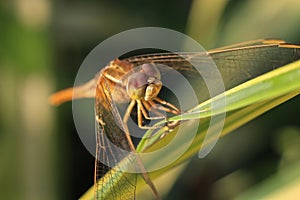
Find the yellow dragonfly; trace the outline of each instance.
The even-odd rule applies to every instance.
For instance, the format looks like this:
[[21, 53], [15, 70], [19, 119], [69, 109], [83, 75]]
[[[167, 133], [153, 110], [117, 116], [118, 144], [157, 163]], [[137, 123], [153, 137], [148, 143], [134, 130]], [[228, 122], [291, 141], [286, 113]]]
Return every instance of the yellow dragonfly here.
[[[199, 63], [203, 63], [212, 58], [219, 70], [224, 80], [225, 89], [229, 89], [250, 79], [294, 61], [300, 59], [300, 46], [295, 44], [289, 44], [282, 40], [267, 39], [241, 43], [212, 50], [205, 53], [159, 53], [139, 55], [127, 58], [113, 60], [91, 80], [83, 85], [72, 88], [65, 89], [56, 93], [51, 96], [50, 100], [53, 105], [58, 105], [62, 103], [73, 99], [86, 98], [95, 98], [96, 127], [97, 125], [96, 141], [95, 182], [95, 199], [135, 199], [136, 181], [136, 176], [126, 176], [125, 172], [121, 177], [115, 174], [122, 170], [118, 166], [119, 161], [126, 157], [123, 152], [116, 149], [112, 150], [111, 143], [127, 151], [135, 152], [135, 146], [130, 136], [127, 124], [129, 117], [136, 106], [137, 125], [142, 129], [156, 128], [144, 124], [144, 120], [151, 119], [166, 119], [162, 111], [176, 115], [181, 113], [180, 109], [174, 105], [166, 101], [163, 97], [159, 97], [163, 84], [161, 76], [169, 75], [167, 71], [163, 71], [157, 66], [160, 64], [166, 65], [184, 74], [188, 77], [200, 76], [193, 68], [191, 61]], [[129, 162], [134, 162], [140, 170], [143, 178], [150, 188], [156, 200], [160, 198], [156, 188], [145, 169], [141, 160], [137, 156], [129, 158]], [[125, 114], [116, 121], [116, 116], [120, 116], [115, 103], [129, 103]], [[121, 180], [126, 185], [123, 187], [116, 187], [116, 182]], [[207, 94], [201, 92], [200, 99], [204, 99], [208, 98]], [[109, 166], [102, 163], [103, 159], [108, 162]], [[156, 116], [148, 116], [153, 111]]]

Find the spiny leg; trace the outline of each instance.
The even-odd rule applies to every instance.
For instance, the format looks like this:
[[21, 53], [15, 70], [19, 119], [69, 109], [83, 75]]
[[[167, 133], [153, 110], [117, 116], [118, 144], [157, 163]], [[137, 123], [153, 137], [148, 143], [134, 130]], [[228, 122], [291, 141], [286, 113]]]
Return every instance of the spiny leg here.
[[[174, 105], [157, 97], [154, 100], [161, 104], [162, 105], [158, 105], [154, 103], [156, 102], [150, 101], [148, 102], [154, 107], [156, 107], [156, 109], [161, 110], [174, 114], [179, 114], [181, 113], [179, 109]], [[171, 122], [167, 122], [169, 123], [165, 126], [169, 129], [167, 129], [166, 132], [173, 130], [180, 122], [181, 121], [173, 121]], [[161, 136], [164, 137], [165, 134]], [[167, 106], [169, 107], [164, 107]]]
[[136, 158], [137, 163], [139, 166], [142, 172], [141, 171], [142, 176], [146, 183], [147, 184], [148, 184], [152, 191], [154, 195], [157, 200], [160, 199], [158, 192], [154, 184], [150, 178], [141, 159], [137, 153], [136, 154], [136, 150], [131, 138], [127, 124], [129, 118], [134, 106], [135, 106], [136, 102], [136, 100], [132, 100], [127, 109], [124, 115], [123, 119], [125, 135], [127, 139], [129, 145]]
[[150, 105], [154, 108], [158, 110], [160, 110], [174, 114], [176, 114], [174, 115], [181, 113], [177, 111], [179, 110], [177, 109], [175, 110], [164, 106], [164, 103], [163, 105], [157, 104], [152, 100], [150, 101], [148, 101]]
[[153, 110], [150, 104], [149, 105], [148, 101], [142, 100], [142, 103], [148, 112], [153, 112], [156, 116], [157, 114], [157, 117], [149, 116], [144, 116], [145, 118], [150, 120], [155, 119], [153, 120], [160, 119], [166, 119], [166, 116], [165, 116], [160, 112], [155, 109], [155, 107]]
[[126, 124], [127, 124], [128, 120], [133, 109], [136, 103], [136, 101], [134, 100], [132, 100], [127, 108], [125, 113], [123, 117], [123, 123]]
[[[159, 98], [160, 97], [155, 97], [154, 100], [163, 105], [165, 105], [173, 109], [174, 112], [175, 110], [175, 113], [173, 112], [170, 113], [179, 114], [180, 112], [180, 110], [174, 105], [166, 101]], [[169, 112], [168, 110], [167, 112]]]
[[[135, 100], [137, 101], [138, 121], [138, 126], [143, 129], [156, 129], [162, 127], [160, 126], [145, 126], [142, 124], [143, 120], [143, 116], [147, 119], [152, 120], [156, 118], [149, 117], [146, 110], [145, 109], [143, 105], [141, 100]], [[156, 119], [160, 119], [162, 118], [158, 118]]]

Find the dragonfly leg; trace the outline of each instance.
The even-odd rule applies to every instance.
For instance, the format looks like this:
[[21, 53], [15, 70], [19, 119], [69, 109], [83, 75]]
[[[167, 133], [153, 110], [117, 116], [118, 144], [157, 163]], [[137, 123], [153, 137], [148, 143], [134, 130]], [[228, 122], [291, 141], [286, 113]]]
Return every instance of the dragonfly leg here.
[[145, 118], [150, 120], [157, 119], [166, 119], [166, 116], [165, 116], [160, 112], [155, 109], [152, 109], [151, 105], [146, 101], [142, 101], [142, 103], [147, 111], [149, 112], [153, 112], [156, 116], [157, 117], [151, 116], [152, 117], [148, 116], [147, 112], [146, 111], [147, 117], [145, 114], [144, 116]]
[[133, 109], [136, 103], [136, 101], [134, 100], [132, 100], [128, 107], [127, 108], [127, 109], [123, 117], [123, 123], [126, 124], [127, 124], [128, 120]]
[[[155, 104], [152, 100], [148, 102], [152, 105], [150, 106], [152, 106], [157, 109], [161, 110], [174, 114], [180, 114], [180, 110], [175, 106], [172, 104], [161, 99], [157, 97], [153, 99], [162, 105], [159, 105]], [[170, 108], [168, 108], [164, 106], [168, 106]]]
[[[153, 101], [148, 101], [147, 104], [151, 104], [151, 106], [158, 110], [163, 110], [163, 111], [175, 114], [179, 114], [181, 113], [177, 107], [172, 104], [165, 101], [157, 97], [154, 100], [163, 105], [154, 104], [156, 103]], [[170, 132], [177, 126], [180, 124], [180, 121], [171, 121], [171, 122], [167, 120], [167, 118], [166, 117], [167, 124], [166, 122], [165, 129], [165, 134], [164, 134], [160, 137], [162, 138]], [[169, 107], [162, 106], [165, 105]]]
[[[128, 120], [133, 109], [137, 101], [136, 100], [132, 100], [127, 109], [124, 115], [123, 120], [125, 131], [125, 135], [127, 139], [129, 145], [136, 158], [137, 163], [141, 170], [142, 170], [141, 174], [146, 184], [148, 184], [152, 191], [155, 198], [155, 199], [159, 200], [160, 199], [159, 194], [154, 184], [150, 178], [141, 159], [137, 153], [136, 154], [136, 150], [131, 138], [129, 132], [127, 125]], [[141, 113], [137, 115], [142, 115], [140, 108], [137, 113]], [[138, 104], [139, 106], [139, 103]]]
[[[146, 110], [145, 109], [141, 100], [135, 100], [137, 101], [138, 121], [138, 126], [142, 129], [156, 129], [162, 127], [160, 126], [144, 126], [142, 122], [143, 122], [143, 116], [147, 119], [151, 119], [149, 120], [156, 119], [162, 119], [160, 118], [162, 117], [158, 118], [149, 117]], [[165, 118], [164, 116], [163, 118]]]

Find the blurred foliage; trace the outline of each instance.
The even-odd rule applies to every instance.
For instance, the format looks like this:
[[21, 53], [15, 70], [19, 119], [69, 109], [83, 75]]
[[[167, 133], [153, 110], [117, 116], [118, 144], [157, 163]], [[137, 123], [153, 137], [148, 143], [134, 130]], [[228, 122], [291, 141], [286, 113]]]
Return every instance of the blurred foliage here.
[[[267, 0], [219, 0], [215, 1], [205, 0], [183, 1], [176, 0], [156, 1], [112, 1], [104, 0], [100, 1], [90, 0], [86, 1], [15, 0], [0, 2], [0, 20], [1, 24], [0, 39], [0, 79], [2, 83], [0, 89], [0, 199], [72, 199], [80, 197], [93, 183], [93, 158], [84, 148], [77, 135], [72, 120], [71, 105], [67, 104], [57, 109], [58, 115], [54, 118], [53, 113], [56, 109], [48, 106], [47, 97], [55, 90], [53, 84], [59, 89], [72, 85], [76, 72], [86, 55], [100, 42], [112, 35], [131, 28], [146, 26], [166, 27], [189, 34], [208, 49], [228, 44], [260, 38], [279, 38], [295, 43], [300, 43], [300, 2], [296, 0], [277, 1]], [[273, 193], [285, 190], [275, 183], [289, 171], [296, 180], [288, 182], [292, 189], [299, 180], [299, 158], [298, 151], [300, 122], [299, 113], [299, 96], [267, 113], [219, 141], [209, 156], [201, 160], [194, 158], [167, 195], [165, 199], [231, 199], [236, 197], [251, 198], [252, 191], [264, 190]], [[163, 187], [167, 190], [172, 184]], [[178, 177], [167, 178], [174, 180]], [[178, 171], [172, 175], [179, 175]]]

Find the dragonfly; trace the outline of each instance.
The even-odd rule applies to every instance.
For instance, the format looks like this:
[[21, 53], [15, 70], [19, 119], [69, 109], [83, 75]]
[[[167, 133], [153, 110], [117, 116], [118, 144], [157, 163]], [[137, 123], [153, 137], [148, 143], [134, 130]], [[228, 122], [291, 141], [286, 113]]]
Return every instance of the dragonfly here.
[[[137, 163], [136, 167], [140, 168], [141, 174], [144, 180], [149, 186], [153, 194], [155, 199], [160, 199], [157, 189], [146, 171], [142, 161], [138, 156], [129, 157], [122, 151], [112, 147], [113, 144], [127, 151], [136, 152], [127, 124], [129, 118], [135, 107], [136, 113], [138, 128], [145, 129], [158, 128], [154, 126], [148, 126], [143, 123], [145, 119], [164, 119], [166, 122], [165, 126], [168, 127], [167, 116], [164, 115], [162, 111], [176, 115], [182, 113], [183, 111], [167, 101], [163, 97], [159, 97], [163, 87], [162, 76], [170, 76], [168, 70], [157, 67], [162, 64], [167, 66], [185, 75], [187, 78], [192, 79], [199, 75], [191, 63], [207, 63], [209, 59], [213, 60], [221, 74], [224, 81], [225, 89], [227, 90], [260, 75], [289, 63], [300, 59], [300, 45], [288, 43], [283, 40], [273, 39], [261, 39], [232, 45], [210, 50], [206, 52], [167, 52], [137, 55], [125, 58], [117, 58], [109, 63], [92, 79], [85, 84], [71, 88], [68, 88], [51, 95], [50, 100], [53, 105], [59, 105], [67, 101], [83, 98], [95, 98], [96, 140], [95, 178], [94, 189], [96, 199], [135, 199], [136, 193], [136, 176], [133, 176], [128, 173], [120, 173], [121, 169], [119, 162], [125, 159], [130, 163]], [[200, 87], [197, 93], [200, 101], [209, 98], [208, 92], [202, 91], [203, 83], [196, 83], [196, 87]], [[126, 103], [128, 106], [122, 117], [116, 105], [120, 103]], [[123, 183], [124, 187], [115, 187], [118, 181]], [[155, 116], [149, 116], [150, 111], [154, 111]], [[104, 159], [109, 165], [101, 163]]]

